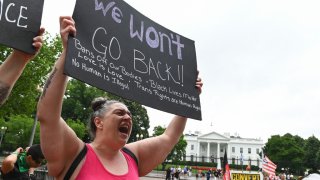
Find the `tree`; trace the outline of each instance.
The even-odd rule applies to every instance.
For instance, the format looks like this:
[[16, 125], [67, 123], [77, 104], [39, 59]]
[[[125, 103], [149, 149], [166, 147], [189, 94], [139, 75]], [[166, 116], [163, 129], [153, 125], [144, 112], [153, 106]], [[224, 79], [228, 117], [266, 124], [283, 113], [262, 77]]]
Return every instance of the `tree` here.
[[[15, 150], [17, 147], [21, 147], [26, 148], [29, 144], [30, 137], [33, 124], [33, 118], [28, 117], [24, 115], [14, 115], [9, 117], [9, 121], [5, 122], [4, 119], [0, 120], [0, 126], [4, 126], [8, 128], [7, 129], [4, 135], [2, 147], [6, 150], [11, 151]], [[39, 144], [40, 142], [39, 128], [39, 124], [37, 124], [34, 141], [35, 144]]]
[[75, 120], [67, 119], [66, 122], [71, 129], [73, 129], [73, 130], [80, 139], [83, 139], [85, 137], [86, 133], [86, 125], [80, 121], [79, 120]]
[[319, 169], [320, 165], [320, 161], [317, 160], [317, 154], [320, 154], [320, 141], [314, 136], [310, 136], [306, 141], [304, 149], [305, 149], [305, 153], [304, 162], [306, 167], [311, 169], [312, 174], [313, 173], [318, 172], [317, 170]]
[[[13, 151], [14, 150], [18, 147], [24, 147], [22, 148], [28, 147], [31, 134], [33, 123], [34, 122], [33, 118], [28, 117], [24, 115], [14, 115], [9, 117], [9, 121], [7, 121], [7, 122], [2, 119], [0, 119], [0, 127], [4, 126], [8, 128], [7, 129], [4, 135], [3, 141], [3, 145], [6, 145], [1, 149], [5, 149], [9, 151]], [[83, 138], [86, 133], [86, 126], [81, 122], [79, 120], [75, 121], [69, 119], [65, 122], [72, 128], [79, 138]], [[39, 123], [37, 123], [36, 131], [35, 134], [33, 144], [39, 144], [40, 142], [40, 130]]]
[[12, 50], [11, 48], [1, 45], [0, 46], [0, 63], [1, 65], [4, 61], [6, 57], [8, 57]]
[[[167, 157], [162, 163], [162, 170], [164, 171], [167, 163], [168, 164], [169, 161], [177, 163], [176, 162], [182, 161], [182, 160], [186, 153], [185, 148], [186, 150], [187, 144], [186, 140], [184, 140], [184, 136], [182, 135], [179, 140], [177, 144], [174, 147]], [[158, 136], [164, 133], [166, 129], [160, 126], [155, 126], [153, 132], [154, 130], [153, 137]]]
[[65, 98], [63, 103], [62, 116], [65, 119], [71, 119], [75, 120], [77, 119], [86, 124], [88, 119], [91, 112], [91, 102], [95, 97], [104, 96], [105, 96], [105, 92], [102, 91], [96, 88], [94, 88], [82, 82], [75, 79], [73, 79], [69, 81], [67, 89], [65, 94]]
[[[54, 62], [62, 48], [61, 42], [58, 36], [53, 38], [49, 35], [47, 33], [44, 37], [43, 46], [41, 50], [37, 56], [33, 60], [29, 62], [18, 81], [16, 83], [13, 89], [11, 94], [5, 104], [1, 107], [0, 112], [0, 117], [1, 117], [7, 120], [10, 115], [19, 114], [23, 114], [31, 117], [35, 115], [36, 108], [36, 104], [41, 92], [37, 91], [38, 88], [43, 86], [47, 75], [50, 71]], [[0, 45], [0, 65], [10, 53], [12, 51], [11, 49]]]
[[315, 157], [316, 161], [316, 162], [320, 162], [320, 150], [318, 150], [316, 154], [316, 159]]
[[304, 151], [301, 145], [302, 144], [303, 144], [300, 137], [296, 136], [292, 136], [292, 135], [288, 133], [283, 136], [275, 135], [270, 138], [266, 144], [264, 148], [264, 153], [267, 154], [270, 159], [276, 164], [277, 164], [277, 168], [278, 170], [282, 168], [289, 168], [291, 172], [295, 173], [300, 172], [302, 172], [303, 161]]

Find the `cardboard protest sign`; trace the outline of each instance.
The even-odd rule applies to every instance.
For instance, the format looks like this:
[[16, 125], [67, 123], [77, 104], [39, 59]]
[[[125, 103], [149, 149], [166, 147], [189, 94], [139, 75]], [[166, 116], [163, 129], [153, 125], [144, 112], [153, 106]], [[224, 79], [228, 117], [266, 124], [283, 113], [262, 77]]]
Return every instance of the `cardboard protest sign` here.
[[2, 44], [25, 52], [31, 54], [35, 54], [35, 49], [32, 45], [33, 39], [38, 33], [40, 28], [42, 15], [43, 7], [44, 0], [0, 0], [0, 44]]
[[65, 74], [104, 90], [151, 107], [171, 113], [196, 119], [201, 120], [201, 112], [199, 95], [195, 86], [197, 74], [197, 67], [194, 41], [186, 38], [161, 26], [143, 15], [122, 0], [77, 0], [73, 16], [76, 23], [77, 35], [69, 38], [67, 57], [65, 67]]

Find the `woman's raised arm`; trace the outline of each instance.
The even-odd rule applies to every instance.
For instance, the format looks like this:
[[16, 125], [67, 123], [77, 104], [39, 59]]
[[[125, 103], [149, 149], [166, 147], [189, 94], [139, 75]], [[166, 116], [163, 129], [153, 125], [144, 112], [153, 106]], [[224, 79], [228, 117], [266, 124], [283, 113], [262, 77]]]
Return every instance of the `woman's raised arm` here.
[[83, 145], [82, 141], [78, 138], [74, 132], [61, 117], [63, 98], [67, 84], [68, 78], [63, 72], [66, 54], [68, 34], [75, 35], [76, 31], [73, 19], [70, 17], [60, 17], [60, 30], [63, 46], [63, 51], [56, 63], [43, 89], [42, 95], [38, 103], [37, 115], [40, 122], [40, 133], [41, 147], [44, 155], [48, 163], [49, 174], [56, 177], [64, 173], [66, 167], [68, 167], [75, 156], [81, 149]]
[[0, 70], [0, 107], [5, 102], [11, 91], [16, 82], [21, 75], [27, 64], [29, 62], [37, 55], [42, 46], [42, 36], [45, 30], [44, 28], [40, 28], [38, 35], [33, 40], [33, 45], [36, 50], [36, 54], [28, 54], [24, 52], [17, 50], [13, 50], [13, 51], [6, 59], [2, 65], [1, 63]]
[[[158, 164], [162, 163], [174, 147], [178, 142], [183, 132], [188, 118], [176, 115], [175, 115], [168, 126], [163, 134], [159, 136], [146, 139], [133, 143], [126, 145], [131, 150], [136, 154], [139, 160], [139, 175], [143, 176], [145, 175], [155, 168]], [[199, 93], [201, 93], [203, 84], [200, 78], [197, 79], [195, 86], [198, 90]]]

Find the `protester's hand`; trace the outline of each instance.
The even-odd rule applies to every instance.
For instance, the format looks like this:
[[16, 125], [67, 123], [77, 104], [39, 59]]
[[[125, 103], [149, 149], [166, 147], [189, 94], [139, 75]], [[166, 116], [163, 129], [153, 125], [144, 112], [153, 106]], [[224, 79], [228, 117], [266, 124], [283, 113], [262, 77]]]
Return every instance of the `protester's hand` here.
[[45, 31], [45, 28], [41, 27], [39, 31], [38, 36], [36, 36], [33, 40], [33, 44], [31, 44], [35, 47], [36, 51], [35, 55], [37, 55], [39, 52], [42, 46], [43, 42], [43, 35]]
[[21, 147], [20, 147], [18, 148], [17, 148], [15, 152], [18, 154], [24, 151], [25, 150]]
[[65, 50], [67, 47], [67, 43], [69, 34], [70, 35], [75, 36], [76, 34], [75, 23], [71, 16], [60, 16], [60, 33], [62, 41], [63, 47]]
[[35, 53], [36, 54], [29, 54], [16, 49], [14, 49], [12, 53], [14, 57], [17, 57], [15, 58], [23, 60], [27, 62], [33, 59], [39, 52], [42, 46], [43, 42], [43, 35], [45, 31], [45, 30], [42, 26], [39, 31], [37, 36], [33, 38], [33, 44], [32, 44], [36, 50]]
[[[201, 78], [198, 76], [197, 75], [196, 85], [195, 85], [199, 93], [200, 95], [202, 91], [202, 89], [203, 83]], [[198, 70], [198, 74], [199, 76], [199, 72]]]
[[30, 147], [26, 147], [25, 149], [26, 153]]

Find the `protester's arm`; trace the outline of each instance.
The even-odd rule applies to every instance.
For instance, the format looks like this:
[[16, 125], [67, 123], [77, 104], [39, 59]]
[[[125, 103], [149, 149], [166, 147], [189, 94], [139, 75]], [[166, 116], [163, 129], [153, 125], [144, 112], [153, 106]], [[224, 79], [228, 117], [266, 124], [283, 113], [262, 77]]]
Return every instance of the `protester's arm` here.
[[60, 17], [60, 32], [63, 44], [63, 51], [56, 63], [46, 83], [41, 97], [38, 103], [37, 115], [40, 122], [40, 133], [41, 147], [44, 155], [47, 161], [47, 165], [50, 175], [55, 176], [59, 176], [70, 163], [80, 150], [83, 144], [73, 131], [60, 116], [61, 116], [62, 105], [68, 77], [63, 74], [64, 65], [66, 54], [68, 34], [74, 35], [76, 30], [75, 29], [74, 22], [71, 17]]
[[166, 158], [173, 148], [177, 143], [184, 130], [187, 120], [187, 118], [180, 116], [175, 115], [163, 134], [159, 136], [139, 141], [135, 144], [140, 144], [136, 147], [137, 151], [136, 152], [133, 150], [134, 153], [136, 153], [139, 160], [139, 176], [143, 176], [151, 171]]
[[15, 151], [5, 158], [2, 163], [1, 170], [2, 173], [6, 174], [13, 170], [14, 169], [14, 165], [18, 158], [19, 153], [23, 151], [23, 148], [20, 147], [15, 150], [17, 151]]
[[[178, 142], [184, 130], [187, 121], [186, 117], [175, 115], [163, 134], [159, 136], [146, 139], [133, 143], [126, 145], [131, 150], [136, 154], [139, 161], [139, 175], [142, 176], [146, 175], [148, 173], [164, 160]], [[201, 94], [201, 92], [203, 83], [199, 77], [196, 83], [196, 87]]]
[[3, 104], [9, 95], [14, 85], [22, 73], [28, 62], [36, 56], [42, 46], [42, 36], [44, 32], [44, 28], [40, 28], [38, 36], [37, 36], [32, 40], [34, 41], [32, 45], [36, 48], [36, 53], [32, 55], [23, 52], [18, 50], [13, 50], [13, 52], [8, 56], [4, 62], [0, 67], [0, 106]]

